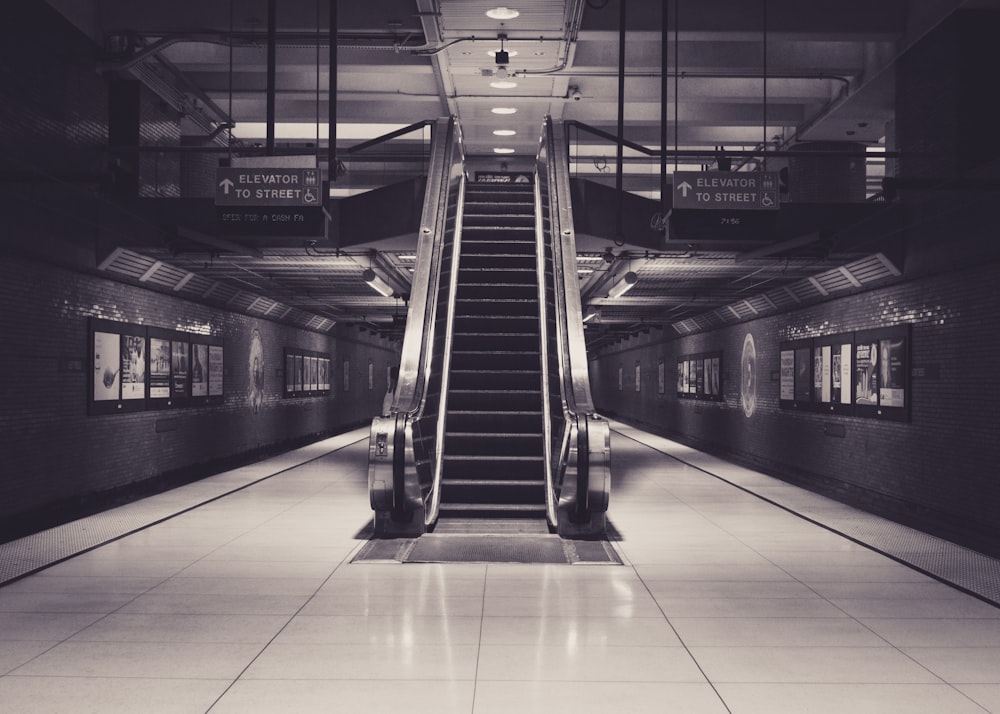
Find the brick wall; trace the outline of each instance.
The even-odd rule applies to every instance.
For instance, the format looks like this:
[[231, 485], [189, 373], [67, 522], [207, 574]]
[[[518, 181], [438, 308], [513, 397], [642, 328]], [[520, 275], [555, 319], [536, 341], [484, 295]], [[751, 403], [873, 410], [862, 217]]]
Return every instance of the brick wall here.
[[[1000, 290], [1000, 263], [991, 263], [900, 283], [790, 313], [684, 338], [673, 338], [657, 330], [638, 336], [593, 358], [591, 365], [594, 396], [599, 410], [844, 500], [994, 552], [1000, 552], [1000, 531], [996, 515], [1000, 507], [1000, 479], [996, 479], [996, 465], [1000, 460], [1000, 442], [997, 438], [997, 406], [1000, 402]], [[938, 378], [912, 380], [911, 420], [907, 423], [783, 410], [779, 407], [779, 344], [783, 341], [906, 323], [912, 325], [911, 365], [939, 369]], [[715, 403], [681, 400], [676, 397], [676, 360], [685, 354], [722, 350], [724, 401]], [[755, 338], [758, 373], [756, 411], [746, 418], [740, 404], [739, 382], [742, 345], [747, 333]], [[657, 361], [665, 361], [666, 394], [657, 394]], [[634, 392], [634, 364], [641, 362], [641, 392]], [[623, 390], [618, 392], [618, 365], [623, 367]]]
[[[0, 330], [4, 345], [0, 358], [0, 450], [4, 458], [0, 478], [0, 537], [76, 513], [88, 503], [104, 503], [109, 498], [200, 475], [235, 462], [362, 424], [379, 412], [385, 390], [385, 365], [397, 361], [393, 344], [349, 327], [329, 336], [211, 308], [89, 274], [74, 272], [40, 262], [0, 256]], [[220, 336], [225, 346], [225, 395], [223, 405], [97, 416], [87, 416], [87, 364], [89, 316]], [[292, 399], [282, 398], [284, 350], [288, 346], [328, 353], [336, 366], [348, 355], [353, 369], [350, 393], [343, 392], [341, 380], [333, 379], [330, 396]], [[260, 332], [265, 356], [265, 394], [262, 408], [255, 414], [249, 406], [249, 345], [253, 330]], [[375, 364], [373, 390], [367, 390], [367, 360]]]

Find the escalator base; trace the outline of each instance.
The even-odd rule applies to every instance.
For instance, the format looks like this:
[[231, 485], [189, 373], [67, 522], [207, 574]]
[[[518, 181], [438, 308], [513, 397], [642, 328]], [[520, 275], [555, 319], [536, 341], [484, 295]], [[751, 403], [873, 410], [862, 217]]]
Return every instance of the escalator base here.
[[352, 562], [449, 563], [508, 563], [531, 564], [592, 564], [621, 565], [622, 561], [608, 541], [580, 541], [560, 538], [556, 535], [444, 535], [428, 534], [416, 539], [373, 539], [364, 546]]

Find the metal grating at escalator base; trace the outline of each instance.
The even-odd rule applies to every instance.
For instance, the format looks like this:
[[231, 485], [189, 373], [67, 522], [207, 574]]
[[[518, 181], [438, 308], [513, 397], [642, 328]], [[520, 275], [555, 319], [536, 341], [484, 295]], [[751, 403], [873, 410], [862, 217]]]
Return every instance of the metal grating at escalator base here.
[[363, 546], [352, 562], [459, 563], [578, 564], [598, 564], [621, 565], [622, 561], [607, 541], [577, 541], [561, 538], [556, 535], [438, 535], [428, 534], [416, 539], [374, 539]]

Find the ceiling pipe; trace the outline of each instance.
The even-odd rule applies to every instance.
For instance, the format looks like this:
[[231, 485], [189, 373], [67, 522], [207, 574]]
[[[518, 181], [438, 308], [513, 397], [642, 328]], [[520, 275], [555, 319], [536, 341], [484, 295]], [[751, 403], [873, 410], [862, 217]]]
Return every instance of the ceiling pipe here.
[[276, 46], [277, 0], [268, 0], [267, 7], [267, 61], [266, 84], [266, 153], [269, 157], [274, 155], [275, 141], [276, 80]]
[[618, 94], [617, 111], [617, 132], [618, 138], [616, 149], [616, 159], [617, 163], [616, 178], [617, 203], [616, 212], [616, 229], [615, 238], [616, 242], [624, 242], [623, 219], [623, 206], [624, 128], [625, 72], [626, 14], [626, 0], [619, 0]]

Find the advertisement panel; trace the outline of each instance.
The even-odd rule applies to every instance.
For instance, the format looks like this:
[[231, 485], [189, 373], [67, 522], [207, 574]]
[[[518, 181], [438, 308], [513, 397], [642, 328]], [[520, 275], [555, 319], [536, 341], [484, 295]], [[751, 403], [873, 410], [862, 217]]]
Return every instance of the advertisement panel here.
[[120, 379], [121, 363], [120, 348], [121, 336], [115, 333], [95, 331], [93, 337], [93, 353], [92, 357], [93, 371], [93, 401], [116, 401], [120, 399], [120, 391], [121, 383]]

